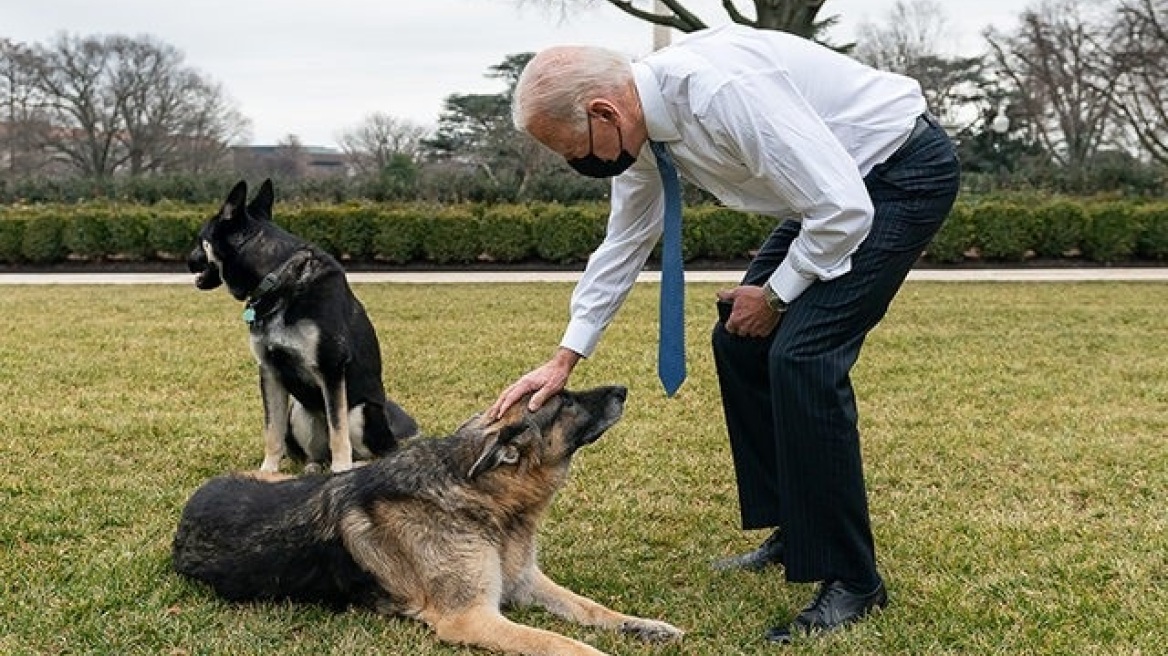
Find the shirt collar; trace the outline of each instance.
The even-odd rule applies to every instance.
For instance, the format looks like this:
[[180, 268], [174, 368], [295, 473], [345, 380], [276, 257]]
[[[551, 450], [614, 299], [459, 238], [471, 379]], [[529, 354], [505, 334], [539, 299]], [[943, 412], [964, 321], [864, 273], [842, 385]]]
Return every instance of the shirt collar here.
[[658, 81], [650, 66], [642, 62], [632, 62], [631, 66], [633, 71], [635, 84], [641, 103], [649, 139], [653, 141], [664, 142], [677, 141], [681, 139], [681, 135], [667, 110], [665, 101], [660, 89]]

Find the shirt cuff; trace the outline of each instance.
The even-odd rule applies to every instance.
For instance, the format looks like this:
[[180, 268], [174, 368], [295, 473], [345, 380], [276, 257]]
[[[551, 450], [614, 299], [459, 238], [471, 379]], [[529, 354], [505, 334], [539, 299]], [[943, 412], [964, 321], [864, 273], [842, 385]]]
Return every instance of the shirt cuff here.
[[780, 299], [786, 303], [791, 303], [797, 298], [815, 281], [815, 277], [809, 277], [796, 271], [791, 263], [791, 257], [786, 257], [780, 264], [768, 282]]
[[569, 322], [559, 346], [572, 350], [586, 358], [592, 354], [596, 347], [603, 331], [601, 327], [573, 317]]

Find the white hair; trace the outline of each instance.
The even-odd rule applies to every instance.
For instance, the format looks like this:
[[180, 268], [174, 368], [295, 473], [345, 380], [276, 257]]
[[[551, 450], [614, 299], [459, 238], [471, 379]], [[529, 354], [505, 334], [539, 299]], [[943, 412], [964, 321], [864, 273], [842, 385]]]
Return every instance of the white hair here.
[[527, 133], [533, 120], [538, 119], [572, 125], [581, 134], [587, 129], [586, 102], [598, 96], [609, 96], [624, 92], [632, 83], [633, 75], [629, 57], [609, 49], [591, 46], [557, 46], [540, 52], [529, 62], [518, 79], [512, 99], [512, 120], [517, 129]]

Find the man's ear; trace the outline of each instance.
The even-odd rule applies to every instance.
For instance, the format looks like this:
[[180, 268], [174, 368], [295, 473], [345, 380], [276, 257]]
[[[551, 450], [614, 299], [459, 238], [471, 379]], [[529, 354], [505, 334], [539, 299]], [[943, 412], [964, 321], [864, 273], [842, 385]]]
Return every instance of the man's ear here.
[[589, 115], [597, 119], [612, 123], [616, 123], [619, 119], [619, 111], [613, 102], [605, 98], [595, 98], [586, 103], [586, 110]]

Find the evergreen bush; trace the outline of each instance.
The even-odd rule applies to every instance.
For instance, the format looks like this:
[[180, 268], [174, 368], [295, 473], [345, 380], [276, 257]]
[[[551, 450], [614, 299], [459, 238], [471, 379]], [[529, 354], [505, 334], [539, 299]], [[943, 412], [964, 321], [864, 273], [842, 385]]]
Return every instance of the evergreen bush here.
[[1082, 205], [1067, 199], [1059, 199], [1039, 204], [1032, 212], [1034, 248], [1036, 255], [1045, 258], [1054, 258], [1073, 257], [1080, 254], [1083, 232], [1087, 217]]
[[62, 245], [69, 257], [84, 260], [94, 260], [104, 258], [109, 253], [109, 233], [107, 226], [109, 219], [109, 210], [103, 207], [84, 206], [62, 222]]
[[558, 264], [567, 264], [586, 260], [604, 238], [607, 213], [595, 206], [587, 205], [578, 205], [566, 206], [553, 203], [542, 207], [534, 216], [535, 251], [542, 260]]
[[976, 244], [983, 258], [993, 261], [1020, 261], [1025, 258], [1030, 247], [1031, 219], [1029, 209], [1021, 204], [1009, 201], [990, 201], [977, 205], [974, 209], [974, 226], [976, 237]]
[[964, 202], [957, 202], [947, 218], [926, 248], [925, 257], [928, 261], [944, 264], [961, 262], [966, 258], [966, 254], [974, 247], [976, 227], [971, 206]]
[[1082, 249], [1084, 254], [1089, 260], [1099, 263], [1111, 263], [1129, 258], [1134, 253], [1140, 230], [1136, 223], [1131, 203], [1121, 201], [1114, 201], [1096, 204], [1088, 210], [1088, 217], [1084, 229]]
[[15, 264], [23, 261], [22, 250], [24, 227], [26, 223], [26, 219], [0, 218], [0, 263], [9, 264]]
[[474, 214], [466, 205], [446, 207], [436, 212], [426, 220], [427, 228], [421, 236], [421, 249], [425, 260], [438, 264], [465, 263], [474, 262], [482, 251], [479, 236], [479, 224]]
[[480, 220], [479, 232], [482, 251], [480, 258], [490, 262], [515, 263], [527, 259], [534, 252], [534, 244], [532, 234], [532, 215], [529, 207], [525, 205], [496, 205], [485, 209]]
[[1145, 259], [1163, 261], [1168, 260], [1168, 203], [1160, 203], [1139, 208], [1133, 213], [1140, 227], [1140, 231], [1136, 251], [1139, 256]]
[[374, 227], [372, 246], [372, 256], [376, 260], [397, 264], [407, 264], [420, 256], [422, 237], [429, 212], [423, 210], [421, 206], [406, 206], [379, 210], [373, 217]]
[[21, 254], [23, 259], [35, 264], [49, 264], [62, 261], [67, 253], [63, 239], [66, 220], [52, 213], [30, 217], [26, 222], [22, 237]]

